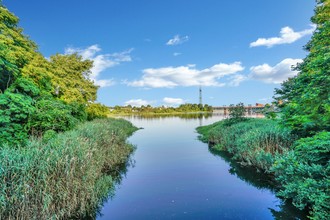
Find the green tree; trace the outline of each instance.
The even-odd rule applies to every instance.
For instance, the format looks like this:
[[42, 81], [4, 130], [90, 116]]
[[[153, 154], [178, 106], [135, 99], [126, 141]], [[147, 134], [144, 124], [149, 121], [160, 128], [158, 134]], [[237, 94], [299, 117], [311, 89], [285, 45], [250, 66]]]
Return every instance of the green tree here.
[[241, 103], [239, 103], [235, 105], [231, 104], [229, 109], [229, 113], [230, 119], [228, 122], [233, 123], [239, 122], [244, 120], [245, 119], [245, 115], [246, 111], [243, 103], [239, 102]]
[[0, 4], [0, 68], [0, 89], [2, 93], [14, 82], [16, 78], [20, 77], [20, 69], [24, 67], [32, 58], [36, 54], [37, 46], [26, 36], [22, 33], [22, 29], [18, 27], [18, 23], [19, 19], [13, 14]]
[[50, 57], [53, 74], [52, 83], [54, 90], [54, 95], [64, 101], [68, 103], [73, 102], [83, 103], [94, 102], [96, 99], [97, 90], [98, 88], [90, 78], [91, 71], [89, 70], [93, 67], [93, 62], [89, 60], [85, 60], [77, 54], [63, 55], [57, 54]]
[[293, 132], [301, 137], [305, 137], [313, 135], [321, 131], [330, 131], [330, 36], [330, 0], [318, 0], [314, 15], [311, 20], [316, 26], [316, 30], [311, 39], [305, 48], [309, 53], [302, 63], [297, 65], [294, 69], [299, 71], [298, 75], [290, 79], [283, 83], [281, 88], [275, 91], [276, 96], [275, 98], [283, 103], [279, 106], [282, 111], [282, 124], [291, 128]]

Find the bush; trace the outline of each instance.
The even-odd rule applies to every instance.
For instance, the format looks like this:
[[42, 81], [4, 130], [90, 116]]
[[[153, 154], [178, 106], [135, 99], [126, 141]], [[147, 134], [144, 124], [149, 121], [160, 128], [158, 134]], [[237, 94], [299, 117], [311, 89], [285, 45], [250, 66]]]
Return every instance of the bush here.
[[120, 165], [126, 163], [129, 154], [133, 151], [133, 147], [125, 143], [126, 137], [137, 129], [130, 123], [124, 120], [106, 119], [86, 123], [74, 130], [60, 134], [46, 142], [39, 140], [32, 140], [23, 148], [13, 148], [9, 146], [3, 146], [0, 150], [0, 217], [6, 219], [67, 219], [74, 216], [81, 217], [95, 213], [94, 210], [107, 195], [114, 182], [111, 172], [117, 170]]
[[87, 112], [87, 118], [88, 120], [92, 120], [98, 118], [105, 118], [109, 115], [110, 111], [108, 107], [99, 103], [89, 103], [86, 110]]
[[45, 97], [37, 101], [35, 105], [36, 110], [34, 114], [31, 115], [29, 122], [29, 129], [33, 135], [40, 136], [44, 132], [48, 130], [53, 130], [57, 132], [66, 131], [71, 129], [80, 121], [73, 116], [72, 107], [60, 100], [55, 99], [50, 97], [49, 98]]
[[28, 131], [26, 128], [26, 124], [28, 121], [28, 117], [35, 112], [35, 107], [33, 106], [34, 102], [32, 98], [26, 95], [8, 92], [7, 91], [3, 94], [0, 94], [0, 143], [6, 143], [12, 145], [12, 146], [17, 145], [25, 144], [28, 140]]
[[301, 139], [294, 144], [293, 149], [277, 159], [272, 169], [276, 173], [276, 178], [284, 188], [277, 194], [285, 198], [292, 199], [295, 206], [301, 209], [312, 206], [311, 219], [330, 219], [330, 140], [330, 132], [322, 132], [312, 137]]

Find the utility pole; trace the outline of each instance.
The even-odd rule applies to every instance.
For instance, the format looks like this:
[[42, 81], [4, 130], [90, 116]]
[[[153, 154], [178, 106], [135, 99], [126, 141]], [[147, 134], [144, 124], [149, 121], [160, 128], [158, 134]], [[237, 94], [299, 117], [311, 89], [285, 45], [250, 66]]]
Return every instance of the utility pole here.
[[202, 105], [202, 90], [200, 85], [199, 88], [199, 104]]

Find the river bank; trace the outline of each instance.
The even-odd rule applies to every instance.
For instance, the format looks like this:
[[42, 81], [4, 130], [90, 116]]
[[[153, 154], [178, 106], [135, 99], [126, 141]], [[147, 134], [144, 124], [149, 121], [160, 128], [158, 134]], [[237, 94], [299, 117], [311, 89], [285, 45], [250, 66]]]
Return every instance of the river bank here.
[[226, 152], [230, 154], [233, 159], [243, 166], [248, 166], [272, 176], [273, 185], [277, 185], [276, 194], [290, 202], [296, 207], [301, 210], [309, 210], [310, 219], [329, 219], [329, 203], [330, 199], [329, 184], [329, 166], [330, 132], [321, 132], [312, 137], [300, 138], [292, 134], [288, 129], [279, 126], [276, 121], [268, 119], [248, 119], [235, 123], [231, 123], [229, 118], [210, 125], [196, 128], [201, 135], [199, 139], [208, 143], [212, 150], [216, 152]]
[[232, 124], [228, 119], [223, 120], [207, 126], [199, 127], [195, 130], [200, 134], [201, 141], [208, 142], [213, 149], [219, 151], [225, 151], [231, 154], [235, 160], [239, 161], [243, 165], [252, 166], [264, 172], [270, 172], [270, 169], [275, 160], [276, 155], [281, 154], [289, 149], [295, 140], [294, 136], [291, 135], [289, 130], [281, 128], [275, 121], [267, 119], [247, 118], [244, 121]]
[[119, 171], [119, 167], [128, 162], [129, 155], [133, 152], [134, 147], [126, 142], [127, 137], [131, 135], [137, 128], [127, 121], [120, 119], [101, 119], [85, 123], [70, 131], [58, 134], [48, 140], [31, 140], [24, 148], [4, 146], [0, 147], [0, 189], [0, 219], [66, 219], [74, 217], [86, 217], [95, 214], [95, 210], [100, 204], [112, 191]]

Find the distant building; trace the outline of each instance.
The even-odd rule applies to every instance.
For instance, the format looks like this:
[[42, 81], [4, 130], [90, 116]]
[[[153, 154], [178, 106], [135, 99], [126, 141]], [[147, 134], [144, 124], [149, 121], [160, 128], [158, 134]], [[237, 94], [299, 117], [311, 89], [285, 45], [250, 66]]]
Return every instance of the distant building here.
[[259, 107], [264, 107], [265, 105], [260, 103], [256, 103], [256, 105], [254, 106]]

